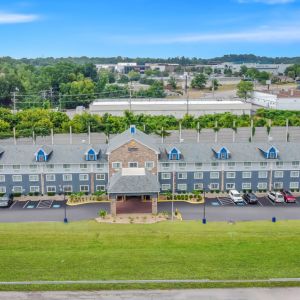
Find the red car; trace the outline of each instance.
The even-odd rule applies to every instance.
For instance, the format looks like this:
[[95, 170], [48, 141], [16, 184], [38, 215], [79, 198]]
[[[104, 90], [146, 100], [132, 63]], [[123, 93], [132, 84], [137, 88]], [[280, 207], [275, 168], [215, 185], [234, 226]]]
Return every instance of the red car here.
[[284, 196], [284, 199], [286, 203], [295, 203], [296, 201], [296, 197], [292, 195], [290, 191], [282, 191], [282, 195]]

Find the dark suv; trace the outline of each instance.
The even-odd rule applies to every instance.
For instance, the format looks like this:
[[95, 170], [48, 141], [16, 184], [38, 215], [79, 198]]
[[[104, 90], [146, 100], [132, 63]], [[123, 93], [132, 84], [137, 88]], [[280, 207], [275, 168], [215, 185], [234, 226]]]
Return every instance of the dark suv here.
[[5, 194], [4, 195], [0, 197], [0, 208], [5, 208], [10, 207], [13, 202], [13, 196], [10, 194], [11, 195]]
[[258, 200], [255, 194], [253, 193], [245, 193], [243, 196], [244, 200], [249, 204], [257, 204], [258, 202]]

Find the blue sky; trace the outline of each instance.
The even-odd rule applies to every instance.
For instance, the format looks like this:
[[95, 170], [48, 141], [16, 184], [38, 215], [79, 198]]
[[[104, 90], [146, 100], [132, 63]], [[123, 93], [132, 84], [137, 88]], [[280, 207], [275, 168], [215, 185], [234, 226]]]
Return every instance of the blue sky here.
[[300, 56], [300, 0], [212, 0], [208, 1], [194, 0], [50, 0], [26, 0], [22, 1], [6, 0], [0, 0], [0, 56], [25, 57], [99, 56], [160, 57], [189, 56], [208, 58], [228, 54], [252, 53], [257, 55], [274, 56]]

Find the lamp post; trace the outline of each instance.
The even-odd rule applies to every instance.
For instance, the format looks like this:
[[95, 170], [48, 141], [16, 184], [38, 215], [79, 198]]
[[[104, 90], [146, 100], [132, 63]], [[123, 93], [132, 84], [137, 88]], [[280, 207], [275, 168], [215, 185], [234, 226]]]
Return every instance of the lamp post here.
[[68, 223], [67, 214], [67, 207], [65, 199], [65, 193], [61, 185], [59, 185], [60, 194], [61, 193], [63, 194], [64, 206], [64, 223]]
[[205, 187], [203, 190], [203, 201], [204, 199], [203, 213], [202, 224], [206, 224], [206, 207], [205, 192]]

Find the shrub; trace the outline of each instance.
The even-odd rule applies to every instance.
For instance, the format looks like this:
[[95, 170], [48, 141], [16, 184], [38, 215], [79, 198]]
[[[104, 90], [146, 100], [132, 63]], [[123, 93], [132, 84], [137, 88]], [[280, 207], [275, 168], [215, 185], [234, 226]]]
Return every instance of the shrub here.
[[50, 196], [54, 196], [56, 194], [53, 192], [48, 192], [47, 195]]
[[18, 192], [14, 192], [13, 195], [15, 197], [20, 197], [21, 195], [22, 194]]
[[105, 217], [107, 214], [106, 210], [100, 209], [102, 210], [99, 210], [98, 214], [101, 218], [105, 218]]

